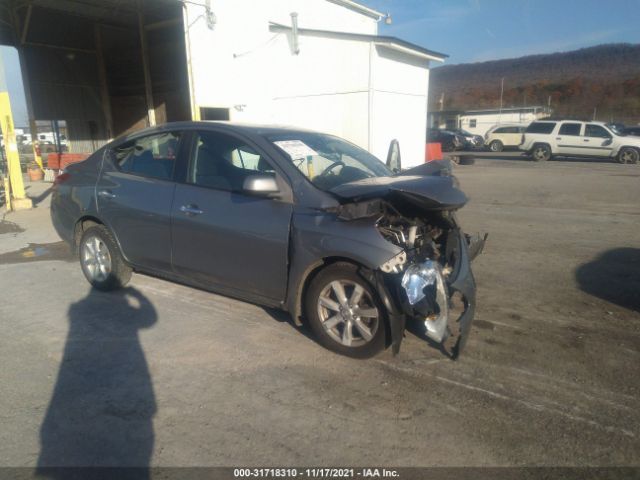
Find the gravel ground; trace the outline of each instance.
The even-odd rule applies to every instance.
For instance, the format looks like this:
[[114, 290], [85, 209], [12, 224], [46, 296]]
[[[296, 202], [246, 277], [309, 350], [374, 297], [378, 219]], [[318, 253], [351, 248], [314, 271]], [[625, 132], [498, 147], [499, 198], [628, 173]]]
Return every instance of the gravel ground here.
[[[640, 465], [640, 166], [568, 161], [535, 164], [508, 155], [455, 169], [471, 201], [459, 215], [468, 232], [489, 231], [488, 246], [473, 266], [479, 286], [477, 315], [466, 352], [454, 363], [409, 333], [397, 358], [388, 352], [368, 361], [351, 360], [327, 352], [290, 324], [283, 313], [141, 275], [135, 275], [129, 290], [107, 294], [90, 291], [76, 263], [58, 246], [48, 218], [46, 196], [33, 211], [8, 214], [0, 227], [0, 319], [4, 333], [0, 355], [0, 466], [71, 465], [203, 466], [212, 465], [302, 465], [491, 466], [522, 465], [605, 466]], [[38, 195], [46, 190], [40, 184], [31, 191]]]

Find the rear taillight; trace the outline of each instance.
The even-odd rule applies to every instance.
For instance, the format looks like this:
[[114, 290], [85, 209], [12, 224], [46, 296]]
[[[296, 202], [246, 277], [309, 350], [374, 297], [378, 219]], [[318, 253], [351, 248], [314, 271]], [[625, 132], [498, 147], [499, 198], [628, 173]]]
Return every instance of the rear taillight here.
[[65, 172], [66, 173], [62, 173], [57, 176], [54, 181], [54, 185], [59, 185], [64, 183], [71, 178], [71, 175], [70, 174]]

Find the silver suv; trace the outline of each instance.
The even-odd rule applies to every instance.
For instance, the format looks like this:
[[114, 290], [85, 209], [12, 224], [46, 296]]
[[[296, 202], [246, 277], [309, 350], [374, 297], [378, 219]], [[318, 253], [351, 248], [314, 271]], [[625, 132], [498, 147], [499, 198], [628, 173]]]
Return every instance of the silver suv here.
[[519, 149], [526, 152], [534, 161], [548, 161], [554, 156], [615, 158], [621, 163], [640, 163], [640, 138], [617, 133], [606, 124], [602, 122], [586, 122], [569, 120], [561, 121], [537, 121], [530, 124], [523, 135]]

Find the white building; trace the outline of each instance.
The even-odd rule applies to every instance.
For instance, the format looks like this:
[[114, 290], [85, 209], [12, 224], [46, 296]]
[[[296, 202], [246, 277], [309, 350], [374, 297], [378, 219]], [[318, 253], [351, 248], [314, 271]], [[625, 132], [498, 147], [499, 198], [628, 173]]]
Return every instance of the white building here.
[[144, 0], [125, 2], [121, 0], [43, 0], [26, 3], [20, 0], [5, 0], [8, 9], [0, 9], [0, 43], [17, 46], [25, 81], [29, 121], [65, 121], [70, 152], [90, 152], [119, 135], [164, 122], [195, 119], [224, 120], [285, 125], [314, 129], [342, 136], [384, 159], [391, 139], [399, 140], [405, 167], [424, 162], [429, 74], [430, 62], [442, 62], [446, 56], [396, 38], [378, 36], [378, 24], [387, 16], [353, 0]]
[[352, 1], [330, 0], [216, 0], [215, 5], [215, 25], [207, 24], [198, 5], [186, 4], [185, 25], [189, 25], [188, 37], [192, 68], [192, 93], [195, 110], [208, 118], [227, 118], [236, 121], [299, 126], [335, 134], [348, 139], [384, 159], [391, 139], [399, 139], [405, 167], [424, 162], [429, 66], [431, 61], [443, 61], [445, 56], [394, 38], [377, 36], [378, 24], [383, 14]]
[[459, 127], [475, 134], [484, 135], [491, 127], [501, 124], [514, 124], [527, 125], [533, 121], [548, 117], [552, 114], [548, 107], [534, 106], [530, 107], [510, 108], [487, 110], [476, 110], [468, 111], [459, 116]]

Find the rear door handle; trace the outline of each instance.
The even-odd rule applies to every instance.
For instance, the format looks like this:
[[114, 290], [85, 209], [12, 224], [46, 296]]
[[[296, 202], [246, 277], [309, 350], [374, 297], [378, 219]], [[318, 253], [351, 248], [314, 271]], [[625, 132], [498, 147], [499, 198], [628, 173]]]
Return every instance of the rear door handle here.
[[98, 196], [103, 197], [101, 198], [111, 199], [116, 198], [116, 195], [111, 192], [107, 190], [102, 190], [98, 192]]
[[186, 215], [189, 216], [199, 215], [203, 213], [205, 213], [204, 212], [194, 205], [184, 205], [180, 207], [180, 211]]
[[584, 142], [588, 142], [591, 140], [587, 139], [583, 139]]

